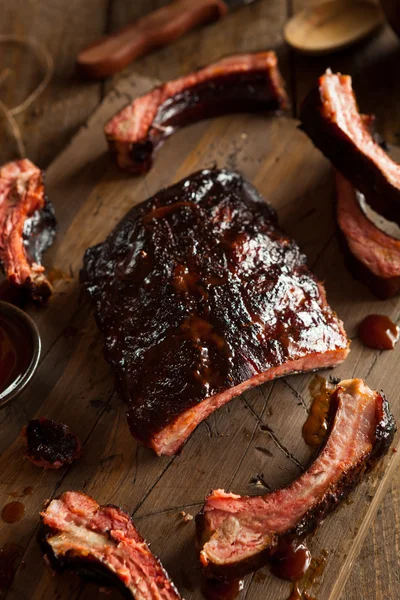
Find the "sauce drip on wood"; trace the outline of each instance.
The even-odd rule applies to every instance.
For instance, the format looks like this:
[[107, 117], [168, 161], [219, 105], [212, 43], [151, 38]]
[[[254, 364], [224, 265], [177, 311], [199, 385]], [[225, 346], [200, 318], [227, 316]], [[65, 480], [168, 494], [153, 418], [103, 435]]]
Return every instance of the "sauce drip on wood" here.
[[319, 376], [315, 376], [312, 381], [309, 387], [310, 392], [313, 399], [307, 420], [305, 422], [302, 429], [302, 435], [304, 440], [308, 446], [315, 448], [319, 447], [327, 435], [328, 425], [327, 419], [329, 410], [331, 390], [329, 388], [325, 379]]
[[303, 595], [300, 590], [299, 587], [298, 582], [295, 582], [293, 585], [291, 593], [287, 600], [303, 600]]
[[306, 572], [311, 562], [311, 554], [305, 543], [297, 540], [294, 540], [290, 542], [284, 541], [280, 542], [277, 550], [271, 560], [271, 572], [276, 576], [282, 579], [296, 582], [300, 580]]
[[358, 329], [358, 335], [362, 343], [366, 346], [375, 349], [393, 349], [399, 338], [399, 328], [388, 316], [376, 314], [371, 314], [362, 320]]
[[296, 581], [293, 585], [290, 596], [286, 599], [289, 600], [316, 600], [310, 596], [307, 592], [301, 592], [298, 581], [297, 583]]
[[3, 521], [10, 524], [21, 520], [24, 516], [25, 510], [25, 506], [21, 502], [17, 501], [12, 501], [4, 506], [2, 513], [2, 517]]
[[23, 322], [18, 319], [8, 316], [0, 315], [0, 399], [14, 388], [25, 374], [31, 363], [34, 352], [33, 344], [30, 332]]
[[236, 579], [226, 582], [222, 582], [210, 579], [205, 579], [201, 588], [203, 596], [208, 600], [235, 600], [243, 589], [245, 583], [240, 579]]

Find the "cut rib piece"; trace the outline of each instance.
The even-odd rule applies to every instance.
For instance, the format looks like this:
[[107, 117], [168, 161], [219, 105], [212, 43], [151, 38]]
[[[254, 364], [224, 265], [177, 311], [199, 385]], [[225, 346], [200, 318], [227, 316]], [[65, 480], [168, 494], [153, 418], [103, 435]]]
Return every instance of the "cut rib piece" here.
[[348, 255], [350, 268], [356, 277], [365, 283], [376, 296], [381, 299], [387, 299], [399, 293], [400, 289], [400, 240], [390, 236], [380, 229], [367, 217], [362, 208], [360, 202], [364, 199], [363, 195], [356, 191], [350, 182], [339, 173], [336, 173], [337, 203], [337, 220]]
[[105, 133], [111, 153], [120, 167], [136, 174], [148, 171], [151, 167], [155, 151], [161, 146], [164, 140], [180, 128], [204, 119], [221, 115], [241, 112], [274, 111], [287, 108], [289, 104], [283, 81], [277, 66], [277, 58], [274, 52], [261, 52], [253, 54], [235, 55], [223, 59], [193, 73], [163, 84], [150, 92], [136, 99], [110, 120], [105, 127]]
[[52, 500], [41, 514], [41, 526], [38, 536], [38, 540], [45, 558], [53, 569], [60, 572], [71, 571], [106, 586], [118, 586], [125, 596], [137, 600], [179, 600], [181, 597], [157, 558], [152, 554], [148, 546], [137, 530], [128, 514], [113, 505], [101, 506], [92, 498], [80, 492], [71, 491], [63, 493], [58, 499]]
[[72, 432], [68, 426], [62, 423], [58, 423], [52, 420], [41, 417], [42, 418], [32, 420], [22, 429], [22, 435], [25, 439], [26, 443], [26, 450], [25, 457], [36, 466], [46, 469], [57, 469], [67, 464], [71, 464], [81, 456], [82, 445], [78, 437]]
[[400, 165], [394, 162], [374, 139], [370, 130], [370, 119], [360, 115], [353, 90], [351, 76], [334, 74], [328, 70], [319, 80], [319, 87], [311, 91], [303, 103], [301, 113], [302, 129], [306, 132], [313, 142], [343, 175], [361, 192], [366, 196], [370, 205], [380, 214], [393, 221], [400, 223]]
[[200, 559], [207, 575], [211, 577], [222, 578], [240, 577], [263, 566], [278, 548], [278, 543], [302, 538], [316, 528], [329, 512], [333, 510], [357, 482], [367, 467], [371, 468], [376, 460], [386, 452], [389, 447], [396, 429], [395, 422], [390, 412], [385, 396], [368, 388], [361, 379], [341, 381], [332, 393], [331, 400], [332, 421], [329, 436], [320, 454], [308, 469], [288, 487], [257, 497], [242, 496], [217, 490], [209, 495], [201, 512], [196, 518], [198, 540], [201, 547]]
[[44, 274], [44, 268], [41, 264], [41, 257], [43, 253], [53, 242], [56, 231], [56, 223], [52, 206], [45, 196], [43, 177], [43, 172], [27, 159], [24, 159], [8, 163], [0, 168], [0, 259], [7, 279], [12, 285], [24, 287], [35, 302], [44, 302], [52, 292], [51, 286]]
[[285, 374], [333, 366], [343, 361], [348, 352], [348, 341], [341, 322], [327, 304], [323, 287], [310, 272], [297, 245], [278, 229], [275, 212], [239, 174], [223, 170], [206, 170], [197, 173], [161, 192], [131, 210], [103, 243], [86, 251], [81, 278], [95, 302], [97, 322], [105, 337], [106, 358], [113, 367], [118, 391], [128, 405], [128, 420], [133, 436], [160, 454], [175, 454], [197, 425], [217, 408], [249, 388]]

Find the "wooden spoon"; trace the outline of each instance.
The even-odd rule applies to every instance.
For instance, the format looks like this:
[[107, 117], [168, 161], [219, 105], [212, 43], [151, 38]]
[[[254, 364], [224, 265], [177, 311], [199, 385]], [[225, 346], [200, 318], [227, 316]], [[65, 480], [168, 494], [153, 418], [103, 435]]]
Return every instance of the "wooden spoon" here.
[[289, 20], [284, 29], [284, 36], [288, 44], [300, 52], [311, 54], [324, 54], [339, 50], [368, 36], [382, 24], [384, 20], [382, 11], [379, 7], [366, 0], [335, 0], [310, 7], [301, 11]]

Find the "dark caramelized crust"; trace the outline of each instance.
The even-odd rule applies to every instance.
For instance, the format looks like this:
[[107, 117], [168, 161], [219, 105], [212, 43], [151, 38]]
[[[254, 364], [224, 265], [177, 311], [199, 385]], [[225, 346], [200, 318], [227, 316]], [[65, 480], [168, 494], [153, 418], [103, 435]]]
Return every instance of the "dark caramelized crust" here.
[[111, 153], [120, 167], [136, 174], [148, 171], [151, 167], [155, 151], [162, 145], [163, 141], [180, 128], [204, 119], [226, 114], [243, 112], [274, 111], [288, 108], [289, 104], [282, 78], [278, 69], [275, 52], [262, 52], [260, 53], [230, 56], [191, 74], [163, 84], [145, 95], [137, 98], [106, 124], [105, 131]]
[[22, 434], [26, 441], [26, 452], [25, 457], [37, 466], [47, 469], [57, 469], [67, 464], [71, 464], [80, 457], [82, 448], [80, 440], [70, 429], [67, 425], [60, 423], [41, 417], [41, 418], [29, 421], [28, 425], [24, 428]]
[[33, 300], [40, 302], [46, 301], [52, 290], [51, 286], [44, 274], [44, 269], [41, 265], [41, 258], [43, 253], [53, 242], [56, 231], [56, 225], [53, 208], [45, 195], [42, 171], [25, 158], [5, 165], [0, 169], [0, 261], [8, 281], [13, 285], [24, 288]]
[[151, 552], [148, 546], [135, 527], [128, 514], [119, 508], [111, 505], [101, 506], [92, 498], [80, 492], [70, 490], [50, 502], [41, 514], [41, 525], [38, 536], [38, 541], [46, 560], [56, 572], [72, 571], [103, 586], [117, 586], [126, 598], [138, 600], [180, 600], [180, 596], [160, 562]]
[[399, 293], [400, 289], [400, 240], [390, 236], [377, 227], [365, 214], [360, 204], [362, 195], [354, 189], [351, 183], [338, 172], [336, 176], [337, 204], [337, 220], [349, 265], [355, 277], [363, 281], [378, 298], [383, 299], [389, 298]]
[[342, 174], [351, 182], [354, 187], [365, 195], [370, 205], [380, 214], [390, 220], [400, 223], [400, 165], [394, 162], [374, 139], [371, 133], [369, 120], [359, 113], [350, 75], [334, 74], [328, 70], [319, 80], [319, 86], [310, 92], [303, 104], [301, 112], [301, 126], [314, 143]]
[[217, 408], [250, 387], [286, 374], [332, 366], [342, 361], [348, 353], [348, 342], [342, 324], [327, 304], [323, 287], [310, 272], [297, 245], [278, 229], [274, 211], [240, 175], [226, 171], [205, 169], [163, 191], [131, 210], [102, 244], [87, 250], [81, 277], [95, 303], [97, 321], [105, 337], [106, 357], [113, 368], [119, 392], [128, 405], [128, 420], [133, 436], [162, 455], [175, 453], [198, 424]]
[[373, 467], [376, 461], [387, 452], [397, 428], [384, 395], [369, 389], [362, 380], [355, 379], [339, 382], [331, 397], [331, 428], [326, 442], [319, 455], [307, 470], [289, 486], [260, 497], [241, 496], [217, 490], [209, 495], [201, 512], [196, 519], [198, 542], [201, 549], [200, 557], [207, 576], [221, 578], [239, 577], [266, 564], [282, 542], [298, 540], [314, 530], [353, 488], [365, 471]]

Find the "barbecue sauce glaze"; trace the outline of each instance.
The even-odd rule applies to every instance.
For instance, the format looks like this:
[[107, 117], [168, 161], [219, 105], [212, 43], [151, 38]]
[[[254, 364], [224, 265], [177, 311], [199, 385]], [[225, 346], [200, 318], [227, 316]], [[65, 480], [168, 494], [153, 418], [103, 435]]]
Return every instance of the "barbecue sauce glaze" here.
[[291, 541], [282, 540], [279, 544], [278, 549], [271, 559], [271, 572], [276, 576], [282, 579], [292, 581], [294, 582], [299, 581], [306, 572], [311, 562], [311, 554], [305, 543], [295, 539]]
[[10, 316], [0, 315], [0, 398], [15, 387], [25, 374], [31, 363], [34, 352], [33, 342], [29, 331], [22, 321], [16, 318]]
[[361, 341], [365, 346], [376, 349], [393, 349], [399, 338], [399, 328], [396, 324], [392, 322], [390, 318], [384, 315], [372, 314], [363, 319], [360, 324], [358, 330], [358, 334]]
[[312, 402], [308, 417], [303, 426], [302, 433], [303, 438], [307, 445], [314, 448], [318, 448], [322, 443], [326, 436], [328, 428], [327, 420], [329, 409], [331, 391], [328, 386], [326, 380], [320, 376], [316, 375], [313, 379], [309, 387], [310, 393], [312, 398]]

